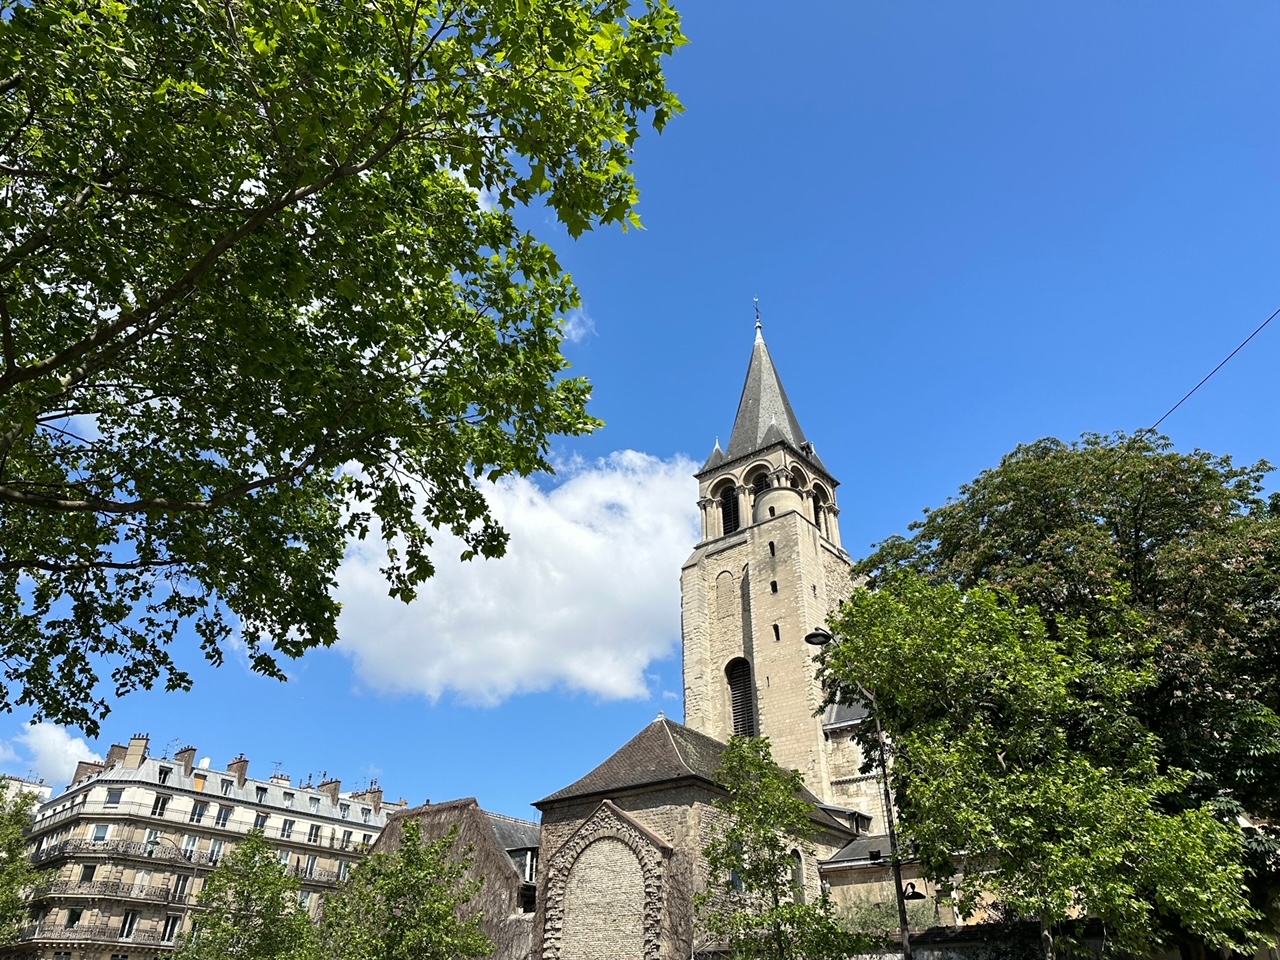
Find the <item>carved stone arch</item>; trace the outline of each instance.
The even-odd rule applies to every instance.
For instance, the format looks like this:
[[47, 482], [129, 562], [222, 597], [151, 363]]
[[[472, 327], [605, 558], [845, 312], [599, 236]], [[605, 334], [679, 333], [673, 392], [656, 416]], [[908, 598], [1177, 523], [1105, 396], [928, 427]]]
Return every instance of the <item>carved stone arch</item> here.
[[736, 586], [737, 581], [732, 572], [728, 570], [722, 570], [717, 576], [715, 582], [715, 613], [718, 618], [726, 618], [731, 617], [738, 613], [740, 602], [739, 594]]
[[566, 887], [574, 865], [588, 848], [599, 841], [619, 841], [636, 856], [643, 882], [642, 933], [644, 960], [660, 960], [665, 862], [674, 848], [634, 820], [609, 800], [605, 800], [552, 856], [548, 864], [545, 894], [544, 931], [542, 954], [544, 960], [560, 960], [564, 931]]

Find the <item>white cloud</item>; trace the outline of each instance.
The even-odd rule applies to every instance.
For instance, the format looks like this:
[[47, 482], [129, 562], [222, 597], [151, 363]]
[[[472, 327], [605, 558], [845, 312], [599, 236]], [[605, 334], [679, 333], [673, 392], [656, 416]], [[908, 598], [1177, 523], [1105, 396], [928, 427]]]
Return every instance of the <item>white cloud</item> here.
[[8, 740], [0, 740], [0, 763], [10, 772], [18, 776], [40, 780], [54, 787], [55, 792], [70, 782], [77, 764], [80, 760], [102, 761], [102, 756], [94, 752], [84, 739], [72, 736], [64, 727], [42, 722], [29, 726], [16, 736]]
[[581, 342], [586, 336], [595, 334], [596, 330], [594, 321], [586, 311], [581, 309], [576, 309], [569, 312], [565, 317], [564, 336], [571, 343]]
[[410, 605], [388, 598], [379, 568], [385, 560], [383, 548], [365, 542], [349, 552], [339, 574], [341, 649], [354, 659], [359, 677], [376, 689], [438, 697], [450, 690], [470, 702], [494, 704], [514, 694], [555, 688], [582, 691], [607, 698], [647, 697], [646, 666], [670, 652], [679, 639], [679, 568], [698, 536], [694, 463], [680, 456], [667, 462], [635, 451], [623, 451], [591, 464], [576, 462], [561, 471], [560, 483], [546, 491], [527, 479], [507, 479], [486, 489], [492, 510], [511, 536], [506, 556], [498, 560], [456, 561], [463, 544], [445, 533], [436, 537], [437, 572]]

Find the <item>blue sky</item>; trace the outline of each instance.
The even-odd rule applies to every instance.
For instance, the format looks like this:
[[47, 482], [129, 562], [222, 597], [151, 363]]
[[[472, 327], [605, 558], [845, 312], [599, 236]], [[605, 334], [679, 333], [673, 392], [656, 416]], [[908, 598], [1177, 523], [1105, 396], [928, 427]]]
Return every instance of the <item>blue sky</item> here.
[[[0, 767], [56, 777], [70, 754], [148, 731], [155, 751], [191, 742], [219, 768], [243, 750], [254, 773], [330, 774], [355, 787], [376, 776], [390, 795], [416, 803], [472, 795], [497, 812], [536, 817], [528, 804], [583, 775], [659, 712], [680, 717], [678, 566], [692, 547], [693, 483], [687, 474], [730, 429], [753, 338], [752, 298], [759, 296], [767, 341], [803, 427], [838, 480], [844, 545], [857, 557], [1024, 441], [1149, 425], [1280, 305], [1280, 115], [1279, 6], [1261, 3], [812, 3], [800, 18], [776, 3], [683, 3], [689, 43], [671, 63], [670, 76], [688, 111], [635, 150], [646, 231], [598, 233], [575, 243], [530, 214], [530, 227], [554, 244], [585, 299], [566, 355], [595, 385], [594, 412], [608, 424], [599, 434], [560, 445], [561, 475], [493, 492], [515, 536], [508, 560], [458, 567], [442, 558], [441, 575], [412, 609], [382, 599], [373, 556], [354, 556], [343, 572], [343, 645], [296, 662], [286, 686], [254, 676], [234, 657], [220, 671], [198, 670], [192, 695], [139, 694], [118, 703], [98, 743], [74, 744], [74, 733], [29, 727], [21, 714], [0, 719]], [[1277, 457], [1279, 320], [1164, 424], [1177, 445], [1253, 460]]]

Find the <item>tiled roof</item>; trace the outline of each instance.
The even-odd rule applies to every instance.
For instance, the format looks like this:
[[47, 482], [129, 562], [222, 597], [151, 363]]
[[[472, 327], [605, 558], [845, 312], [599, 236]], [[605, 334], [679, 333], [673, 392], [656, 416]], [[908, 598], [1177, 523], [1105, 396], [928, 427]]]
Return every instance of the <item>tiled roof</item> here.
[[485, 811], [486, 815], [501, 846], [508, 851], [535, 848], [540, 845], [540, 829], [539, 824]]
[[[660, 716], [611, 756], [581, 779], [535, 803], [538, 808], [560, 801], [604, 795], [690, 777], [714, 787], [726, 744]], [[821, 802], [803, 786], [798, 794], [813, 807], [812, 818], [815, 824], [848, 832], [848, 828], [821, 808]]]
[[559, 800], [614, 792], [661, 782], [691, 777], [713, 783], [725, 745], [714, 739], [660, 716], [596, 768], [574, 783], [537, 802], [535, 806]]

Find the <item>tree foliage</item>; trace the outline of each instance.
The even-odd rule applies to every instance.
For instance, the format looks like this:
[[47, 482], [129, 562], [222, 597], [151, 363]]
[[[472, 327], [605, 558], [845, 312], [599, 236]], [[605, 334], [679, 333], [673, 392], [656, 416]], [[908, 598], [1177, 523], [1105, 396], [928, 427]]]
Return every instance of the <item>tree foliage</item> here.
[[694, 898], [698, 916], [710, 942], [724, 944], [734, 958], [769, 960], [835, 960], [867, 951], [873, 944], [873, 938], [848, 932], [841, 923], [826, 897], [806, 902], [803, 890], [794, 883], [795, 852], [811, 858], [814, 829], [811, 804], [802, 797], [803, 781], [798, 771], [785, 772], [774, 763], [767, 738], [733, 737], [726, 748], [717, 779], [728, 795], [715, 803], [722, 816], [712, 822], [704, 851], [709, 875], [708, 888]]
[[479, 889], [480, 880], [468, 878], [469, 854], [455, 850], [456, 829], [436, 842], [423, 843], [419, 821], [408, 817], [403, 821], [400, 845], [396, 851], [374, 853], [355, 867], [346, 883], [326, 901], [319, 933], [320, 955], [345, 960], [467, 960], [489, 955], [494, 947], [479, 929], [481, 917], [477, 912], [462, 916], [467, 904]]
[[38, 883], [39, 872], [35, 870], [28, 855], [27, 845], [36, 795], [28, 791], [20, 791], [14, 795], [9, 795], [7, 779], [0, 777], [0, 947], [14, 943], [28, 919], [28, 895], [31, 887]]
[[[1073, 445], [1049, 439], [1018, 448], [938, 509], [928, 510], [909, 538], [891, 537], [857, 567], [873, 589], [918, 609], [925, 601], [906, 571], [965, 590], [989, 583], [1026, 617], [1040, 616], [1052, 656], [1026, 665], [1091, 704], [1098, 693], [1069, 672], [1094, 663], [1100, 671], [1133, 678], [1134, 691], [1112, 697], [1108, 724], [1133, 731], [1162, 782], [1151, 799], [1170, 814], [1212, 812], [1234, 831], [1242, 814], [1264, 823], [1280, 814], [1280, 796], [1274, 790], [1280, 771], [1280, 504], [1262, 497], [1268, 463], [1242, 467], [1202, 451], [1178, 454], [1164, 436], [1087, 436]], [[1265, 909], [1276, 896], [1280, 864], [1275, 832], [1267, 826], [1249, 826], [1231, 862], [1244, 865], [1253, 905]], [[882, 684], [933, 683], [914, 671], [927, 669], [926, 662], [899, 662], [900, 675], [868, 674], [850, 660], [841, 666], [884, 697]], [[1110, 764], [1107, 754], [1093, 754], [1097, 725], [1077, 719], [1065, 743], [1089, 763]], [[846, 617], [838, 626], [856, 643], [837, 655], [841, 660], [867, 642]], [[984, 747], [985, 763], [996, 764], [1006, 730], [997, 722], [997, 737]], [[907, 713], [895, 710], [895, 741], [911, 735]], [[880, 626], [909, 637], [916, 621]], [[962, 642], [991, 649], [990, 638], [967, 634]], [[1204, 941], [1185, 929], [1182, 945], [1193, 950]], [[963, 712], [971, 707], [963, 698], [947, 706]], [[1164, 930], [1177, 929], [1176, 918], [1164, 916]], [[874, 625], [866, 612], [857, 630]], [[915, 817], [907, 799], [903, 817]], [[928, 648], [912, 646], [924, 658]]]
[[1084, 915], [1100, 919], [1112, 944], [1142, 956], [1165, 944], [1180, 930], [1188, 930], [1215, 947], [1243, 949], [1252, 944], [1246, 932], [1258, 920], [1245, 894], [1240, 829], [1217, 818], [1210, 803], [1190, 808], [1176, 801], [1192, 776], [1162, 764], [1160, 740], [1135, 715], [1135, 705], [1149, 695], [1156, 679], [1148, 664], [1151, 645], [1134, 617], [1113, 603], [1109, 629], [1090, 630], [1083, 621], [1059, 621], [1052, 630], [1041, 615], [1005, 591], [931, 584], [911, 570], [885, 578], [876, 591], [859, 590], [840, 612], [837, 627], [850, 640], [823, 657], [822, 679], [833, 697], [856, 697], [855, 681], [875, 691], [882, 724], [892, 737], [892, 771], [904, 842], [912, 844], [929, 875], [954, 889], [955, 905], [966, 915], [996, 902], [1008, 917], [1039, 920], [1048, 933]]
[[175, 960], [314, 960], [314, 929], [307, 913], [299, 904], [299, 882], [289, 875], [260, 831], [253, 831], [240, 842], [208, 877], [198, 898], [200, 908], [195, 934], [184, 934], [175, 953]]
[[602, 223], [638, 224], [630, 151], [646, 122], [659, 129], [681, 106], [664, 84], [663, 59], [684, 41], [668, 0], [112, 0], [0, 0], [0, 629], [4, 636], [0, 709], [29, 704], [37, 716], [95, 731], [111, 697], [156, 683], [185, 689], [191, 680], [169, 651], [181, 622], [192, 621], [206, 657], [216, 663], [237, 630], [258, 672], [282, 677], [279, 660], [335, 640], [334, 574], [347, 543], [373, 532], [393, 544], [386, 572], [392, 594], [407, 599], [432, 572], [431, 531], [446, 528], [467, 542], [466, 555], [500, 556], [506, 542], [474, 480], [546, 470], [550, 438], [592, 430], [585, 381], [563, 377], [563, 318], [579, 301], [550, 249], [515, 225], [513, 208], [544, 205], [573, 236]]

